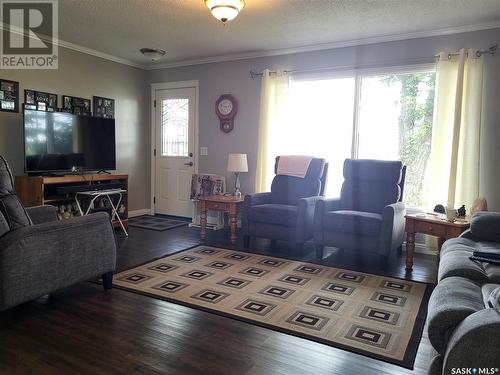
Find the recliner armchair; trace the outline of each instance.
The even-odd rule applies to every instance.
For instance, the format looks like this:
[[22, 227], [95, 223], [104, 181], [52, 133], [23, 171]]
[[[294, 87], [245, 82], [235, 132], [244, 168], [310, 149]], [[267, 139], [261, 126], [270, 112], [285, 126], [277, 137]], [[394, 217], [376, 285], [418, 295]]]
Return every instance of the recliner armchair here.
[[110, 289], [112, 285], [112, 278], [116, 263], [116, 247], [115, 238], [109, 215], [103, 212], [58, 222], [56, 206], [41, 206], [24, 209], [15, 194], [12, 175], [5, 160], [0, 156], [0, 312], [7, 309], [76, 283], [98, 276], [102, 276], [104, 289]]
[[316, 205], [314, 221], [314, 241], [316, 248], [317, 258], [322, 259], [324, 246], [331, 246], [344, 249], [369, 252], [377, 254], [385, 258], [394, 250], [400, 247], [403, 243], [405, 231], [405, 206], [401, 201], [405, 175], [405, 168], [400, 161], [362, 160], [345, 159], [343, 171], [345, 180], [342, 187], [340, 198], [319, 200]]
[[[328, 165], [323, 158], [313, 158], [310, 163], [305, 178], [283, 175], [276, 175], [272, 181], [271, 192], [253, 194], [245, 196], [244, 208], [242, 216], [242, 227], [245, 247], [249, 246], [250, 237], [260, 237], [295, 242], [297, 250], [301, 249], [305, 241], [311, 238], [313, 233], [313, 221], [315, 205], [320, 196], [324, 194], [328, 169]], [[274, 170], [277, 174], [279, 159], [277, 156]]]

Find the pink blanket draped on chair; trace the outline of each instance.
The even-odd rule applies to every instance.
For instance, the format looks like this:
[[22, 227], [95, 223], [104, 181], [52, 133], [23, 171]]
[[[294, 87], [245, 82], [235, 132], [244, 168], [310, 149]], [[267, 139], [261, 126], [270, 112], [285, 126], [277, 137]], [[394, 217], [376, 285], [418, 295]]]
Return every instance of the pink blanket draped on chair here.
[[311, 161], [314, 158], [310, 156], [290, 155], [280, 156], [279, 159], [277, 169], [277, 175], [285, 175], [298, 177], [303, 178], [305, 177]]

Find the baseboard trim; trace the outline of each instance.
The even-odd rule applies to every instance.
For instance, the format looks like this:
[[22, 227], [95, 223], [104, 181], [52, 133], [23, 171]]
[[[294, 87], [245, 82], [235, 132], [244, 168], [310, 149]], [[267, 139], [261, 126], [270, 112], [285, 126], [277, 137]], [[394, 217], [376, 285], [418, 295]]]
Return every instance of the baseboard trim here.
[[149, 215], [151, 212], [151, 210], [149, 209], [138, 209], [140, 210], [135, 210], [129, 211], [128, 216], [130, 218], [145, 215]]

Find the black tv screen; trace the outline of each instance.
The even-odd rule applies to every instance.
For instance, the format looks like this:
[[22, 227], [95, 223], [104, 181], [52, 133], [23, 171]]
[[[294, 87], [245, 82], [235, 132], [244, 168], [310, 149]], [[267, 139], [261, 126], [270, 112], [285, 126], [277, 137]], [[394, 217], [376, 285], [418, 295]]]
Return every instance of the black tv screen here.
[[31, 110], [24, 110], [25, 173], [48, 172], [88, 171], [109, 170], [116, 170], [115, 139], [115, 120], [77, 115], [61, 112], [46, 112]]

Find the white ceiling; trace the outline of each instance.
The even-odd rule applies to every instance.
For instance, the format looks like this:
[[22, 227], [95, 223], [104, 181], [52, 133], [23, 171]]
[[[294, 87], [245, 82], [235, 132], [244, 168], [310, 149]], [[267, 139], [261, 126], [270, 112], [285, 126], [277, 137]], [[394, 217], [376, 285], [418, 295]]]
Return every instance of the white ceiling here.
[[[436, 34], [485, 28], [500, 27], [500, 0], [246, 0], [246, 5], [238, 17], [224, 26], [212, 16], [202, 0], [59, 0], [59, 38], [65, 42], [117, 58], [121, 61], [142, 66], [167, 66], [277, 53], [289, 49], [300, 51], [307, 46], [318, 49], [345, 44], [359, 39], [394, 38], [401, 34], [414, 37], [429, 35], [429, 30], [440, 30]], [[151, 64], [138, 50], [143, 47], [161, 48], [168, 52], [159, 63]]]

